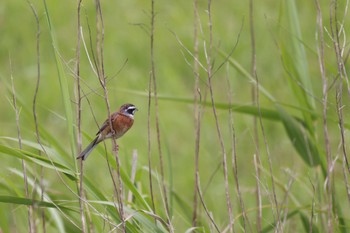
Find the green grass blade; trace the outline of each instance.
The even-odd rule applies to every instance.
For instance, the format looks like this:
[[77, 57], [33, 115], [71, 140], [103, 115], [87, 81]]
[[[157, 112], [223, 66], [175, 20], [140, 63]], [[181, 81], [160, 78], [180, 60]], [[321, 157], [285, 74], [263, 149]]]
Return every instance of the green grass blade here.
[[[314, 109], [315, 107], [314, 96], [308, 70], [308, 61], [303, 43], [302, 42], [302, 37], [296, 4], [295, 1], [286, 0], [284, 9], [285, 9], [287, 23], [289, 27], [288, 28], [287, 37], [284, 29], [282, 30], [280, 42], [282, 60], [289, 83], [289, 87], [290, 87], [301, 108], [310, 109]], [[306, 112], [302, 112], [303, 117], [311, 136], [314, 137], [314, 133], [312, 117]]]
[[75, 211], [76, 212], [75, 210], [61, 205], [60, 204], [43, 201], [31, 199], [24, 198], [20, 197], [12, 196], [0, 195], [0, 202], [7, 203], [22, 205], [34, 205], [39, 207], [52, 208], [58, 208], [58, 207], [63, 210]]
[[294, 147], [303, 160], [310, 166], [316, 166], [320, 164], [321, 155], [316, 145], [313, 140], [310, 136], [308, 131], [297, 121], [292, 117], [282, 108], [276, 105], [276, 107], [280, 115], [283, 124], [288, 136]]
[[337, 199], [337, 194], [333, 188], [332, 192], [333, 204], [333, 212], [335, 216], [337, 216], [339, 223], [337, 226], [339, 232], [345, 233], [349, 232], [349, 229], [347, 224], [346, 223], [348, 222], [349, 218], [343, 216], [342, 207], [341, 202], [340, 204], [338, 197]]
[[[216, 102], [214, 106], [218, 109], [229, 109], [231, 108], [233, 112], [239, 113], [246, 114], [259, 117], [260, 116], [259, 109], [255, 106], [250, 105], [232, 104], [220, 102]], [[288, 108], [309, 114], [312, 118], [313, 122], [314, 121], [322, 119], [322, 115], [311, 109], [302, 108], [297, 106], [292, 105], [278, 102], [274, 102], [277, 104], [286, 108]], [[280, 113], [276, 110], [263, 107], [260, 107], [261, 115], [262, 119], [281, 121]], [[193, 98], [187, 98], [174, 96], [164, 95], [158, 95], [158, 100], [168, 101], [172, 101], [180, 103], [189, 104], [193, 104]], [[118, 89], [118, 91], [123, 91], [127, 93], [137, 95], [144, 96], [148, 96], [148, 93], [144, 92], [124, 90]], [[338, 125], [339, 120], [332, 117], [327, 117], [328, 122]], [[306, 125], [303, 119], [297, 116], [291, 116], [301, 123]], [[204, 106], [212, 106], [210, 102], [202, 102], [201, 104]], [[350, 129], [350, 123], [344, 123], [345, 128]]]
[[[310, 218], [305, 215], [305, 214], [301, 212], [299, 213], [301, 220], [301, 221], [304, 227], [305, 232], [309, 232], [310, 230]], [[313, 222], [312, 227], [312, 233], [318, 233], [319, 231], [316, 225]]]
[[[308, 66], [308, 62], [304, 46], [302, 42], [302, 36], [298, 14], [296, 5], [295, 1], [286, 0], [286, 9], [288, 16], [289, 28], [293, 36], [289, 37], [292, 43], [290, 44], [293, 51], [293, 65], [294, 65], [298, 80], [301, 82], [311, 96], [313, 96], [312, 85], [309, 76]], [[315, 103], [313, 98], [306, 96], [308, 105], [314, 108]]]
[[185, 214], [184, 219], [186, 219], [190, 222], [192, 219], [192, 212], [187, 211], [189, 210], [193, 207], [183, 199], [182, 196], [173, 190], [171, 192], [174, 198], [175, 202], [180, 208], [180, 211], [181, 209], [184, 216]]
[[76, 180], [75, 175], [70, 169], [63, 165], [56, 162], [52, 162], [48, 159], [42, 156], [37, 155], [32, 153], [28, 151], [17, 149], [13, 149], [13, 148], [2, 145], [0, 145], [0, 154], [10, 156], [16, 157], [20, 159], [23, 159], [27, 161], [33, 162], [41, 166], [61, 172], [65, 175], [70, 179], [72, 180]]

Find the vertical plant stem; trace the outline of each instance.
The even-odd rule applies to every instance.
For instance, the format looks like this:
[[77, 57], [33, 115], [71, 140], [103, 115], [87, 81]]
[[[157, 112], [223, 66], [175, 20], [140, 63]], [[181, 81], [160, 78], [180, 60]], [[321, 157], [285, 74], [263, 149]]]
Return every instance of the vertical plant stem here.
[[234, 123], [232, 108], [232, 91], [229, 79], [228, 69], [227, 67], [227, 72], [226, 76], [228, 89], [228, 93], [229, 105], [230, 105], [229, 110], [229, 127], [231, 130], [231, 137], [232, 157], [232, 167], [233, 175], [235, 180], [237, 193], [239, 202], [240, 202], [240, 207], [242, 212], [243, 222], [243, 226], [244, 232], [247, 232], [247, 225], [246, 227], [248, 220], [245, 210], [245, 208], [243, 200], [239, 183], [238, 174], [237, 158], [236, 147], [236, 137]]
[[[347, 84], [348, 94], [350, 98], [350, 89], [348, 76], [345, 67], [344, 61], [342, 55], [344, 52], [344, 47], [341, 47], [340, 36], [340, 31], [338, 27], [337, 8], [338, 3], [337, 0], [332, 0], [330, 10], [330, 19], [331, 33], [335, 54], [336, 55], [339, 80], [339, 97], [338, 102], [339, 100], [338, 111], [338, 117], [340, 129], [341, 138], [341, 142], [343, 157], [347, 167], [349, 174], [350, 172], [350, 166], [348, 161], [346, 148], [345, 141], [345, 130], [343, 116], [342, 96], [343, 84], [344, 80]], [[342, 29], [345, 25], [341, 25]]]
[[202, 192], [201, 191], [200, 187], [199, 172], [195, 175], [199, 178], [198, 179], [197, 185], [198, 183], [197, 189], [198, 195], [199, 197], [205, 212], [213, 225], [215, 228], [219, 233], [221, 232], [219, 228], [214, 220], [213, 216], [212, 215], [209, 211], [204, 201]]
[[[257, 89], [256, 87], [255, 91], [256, 89], [255, 97], [256, 95], [256, 103], [258, 110], [259, 117], [259, 122], [261, 130], [267, 156], [268, 163], [271, 182], [272, 190], [272, 194], [275, 210], [275, 220], [276, 224], [275, 232], [283, 232], [283, 230], [280, 223], [280, 214], [279, 207], [276, 194], [275, 183], [272, 168], [272, 163], [270, 151], [268, 144], [264, 127], [262, 120], [262, 115], [260, 105], [259, 84], [259, 80], [257, 75], [255, 72], [254, 76]], [[256, 169], [259, 169], [258, 165]]]
[[[323, 131], [325, 147], [326, 156], [327, 162], [327, 167], [331, 159], [331, 153], [329, 137], [328, 131], [327, 120], [328, 88], [328, 84], [326, 76], [325, 66], [324, 47], [325, 47], [324, 36], [323, 30], [324, 30], [321, 7], [319, 1], [320, 0], [315, 0], [316, 9], [317, 15], [316, 21], [318, 28], [316, 31], [317, 48], [318, 54], [318, 59], [323, 88], [322, 91], [322, 98], [323, 116], [322, 114], [323, 120]], [[312, 214], [310, 224], [310, 232], [312, 232], [313, 219], [313, 207], [312, 209]], [[328, 173], [329, 168], [327, 168], [327, 177]], [[313, 189], [315, 190], [313, 183], [312, 185]], [[314, 208], [314, 197], [313, 199], [313, 206]], [[327, 197], [331, 199], [330, 195]], [[332, 212], [327, 212], [329, 214]], [[329, 194], [327, 191], [327, 195]], [[331, 211], [331, 209], [327, 210]]]
[[311, 212], [310, 225], [309, 229], [309, 233], [312, 233], [313, 231], [313, 225], [314, 217], [315, 213], [314, 215], [315, 203], [315, 196], [316, 190], [314, 185], [311, 181], [310, 179], [310, 182], [312, 186], [313, 194], [312, 199]]
[[[255, 87], [251, 90], [255, 92], [252, 94], [254, 103], [257, 107], [258, 111], [258, 118], [266, 151], [271, 181], [272, 191], [273, 200], [275, 208], [275, 216], [274, 216], [276, 224], [275, 232], [284, 232], [280, 223], [280, 219], [279, 208], [275, 188], [275, 183], [273, 174], [272, 169], [272, 165], [271, 156], [265, 132], [264, 127], [262, 120], [262, 115], [260, 105], [260, 95], [259, 93], [260, 89], [258, 76], [256, 70], [256, 58], [255, 41], [254, 22], [253, 18], [254, 12], [253, 3], [251, 0], [250, 5], [250, 32], [251, 36], [252, 56], [252, 66], [251, 71], [253, 78], [255, 82]], [[262, 222], [262, 203], [260, 183], [261, 178], [260, 173], [261, 164], [259, 144], [258, 131], [258, 120], [255, 121], [256, 126], [254, 130], [255, 138], [256, 153], [254, 157], [255, 170], [256, 174], [257, 190], [258, 210], [257, 221], [257, 228], [258, 232], [261, 232]], [[275, 99], [270, 97], [269, 99], [271, 100]]]
[[[81, 6], [82, 0], [78, 0], [77, 13], [77, 34], [76, 57], [76, 66], [75, 70], [76, 74], [75, 73], [76, 81], [76, 104], [77, 102], [76, 108], [77, 120], [76, 118], [77, 124], [77, 154], [80, 154], [82, 149], [82, 144], [81, 121], [81, 95], [80, 72], [80, 58], [81, 36]], [[86, 222], [84, 210], [84, 190], [83, 186], [84, 168], [84, 164], [82, 158], [80, 161], [80, 177], [79, 182], [80, 180], [79, 187], [79, 201], [80, 213], [82, 228], [83, 233], [87, 232], [86, 226]]]
[[155, 12], [155, 1], [151, 0], [151, 26], [150, 45], [151, 55], [150, 53], [151, 59], [151, 72], [153, 84], [154, 99], [155, 105], [155, 111], [156, 125], [157, 137], [158, 149], [160, 166], [161, 174], [161, 180], [164, 196], [164, 200], [167, 219], [167, 222], [170, 227], [170, 231], [173, 232], [173, 228], [171, 223], [170, 216], [168, 197], [165, 182], [164, 164], [162, 151], [161, 144], [161, 139], [159, 121], [159, 108], [158, 104], [157, 87], [156, 75], [155, 73], [154, 50], [155, 18], [156, 13]]
[[[12, 98], [13, 103], [13, 107], [15, 111], [16, 119], [17, 136], [18, 138], [19, 148], [22, 149], [22, 141], [20, 125], [20, 112], [18, 108], [16, 99], [17, 99], [14, 85], [14, 81], [12, 73], [12, 64], [10, 59], [11, 79], [12, 90], [12, 94], [13, 100]], [[29, 231], [30, 233], [34, 233], [36, 232], [34, 220], [33, 211], [33, 207], [31, 204], [28, 208], [28, 221]], [[26, 198], [29, 198], [28, 180], [26, 164], [24, 160], [22, 160], [23, 177], [24, 181], [24, 186], [25, 194]]]
[[119, 187], [119, 191], [118, 189], [117, 195], [119, 207], [119, 214], [121, 219], [122, 225], [122, 231], [125, 233], [126, 233], [126, 223], [124, 213], [124, 209], [123, 198], [124, 200], [123, 191], [123, 184], [121, 179], [120, 168], [121, 167], [120, 163], [118, 146], [115, 139], [112, 141], [113, 151], [114, 152], [117, 166], [117, 176]]
[[[36, 138], [37, 142], [41, 145], [40, 132], [39, 134], [37, 115], [36, 109], [37, 101], [37, 97], [40, 84], [41, 71], [40, 64], [40, 37], [41, 31], [40, 27], [39, 18], [36, 10], [32, 3], [28, 1], [28, 3], [30, 6], [36, 21], [37, 28], [36, 41], [36, 49], [37, 71], [37, 79], [34, 94], [32, 106], [33, 115], [35, 128]], [[43, 167], [40, 167], [40, 186], [41, 194], [40, 192], [41, 201], [44, 201], [44, 172]], [[46, 220], [44, 208], [42, 208], [41, 211], [42, 224], [43, 232], [45, 233], [46, 231]], [[37, 154], [41, 155], [41, 151], [39, 149]]]
[[344, 158], [343, 156], [343, 160], [342, 169], [344, 178], [344, 182], [347, 195], [348, 201], [350, 204], [350, 188], [349, 183], [348, 172], [346, 166], [346, 161], [345, 163]]
[[[259, 165], [260, 167], [261, 163], [258, 159], [256, 154], [254, 154], [254, 160], [255, 176], [256, 182], [257, 192], [256, 196], [258, 204], [258, 211], [256, 219], [257, 219], [257, 225], [256, 225], [258, 233], [262, 232], [262, 201], [260, 183], [260, 170]], [[259, 178], [257, 175], [259, 172]]]
[[[149, 177], [149, 181], [151, 200], [153, 213], [156, 214], [155, 204], [154, 199], [153, 187], [152, 176], [152, 169], [151, 150], [151, 105], [152, 81], [152, 75], [149, 76], [148, 99], [148, 117], [147, 121], [148, 137], [148, 163]], [[156, 218], [154, 218], [155, 220], [156, 222]]]
[[322, 114], [323, 120], [323, 133], [324, 137], [325, 149], [327, 161], [327, 175], [328, 179], [327, 184], [328, 208], [327, 211], [328, 215], [328, 219], [327, 224], [329, 232], [333, 232], [332, 219], [332, 203], [331, 180], [331, 166], [332, 162], [330, 145], [328, 132], [327, 119], [327, 111], [328, 105], [327, 107], [328, 97], [328, 85], [325, 71], [324, 48], [324, 42], [323, 25], [321, 8], [318, 0], [315, 0], [316, 7], [317, 13], [317, 24], [318, 28], [317, 33], [318, 46], [317, 46], [319, 66], [322, 80], [323, 87], [322, 92], [323, 98], [322, 96], [323, 116]]
[[198, 0], [193, 0], [194, 10], [194, 54], [193, 52], [194, 60], [194, 64], [193, 69], [195, 81], [194, 86], [194, 113], [195, 135], [195, 179], [194, 190], [193, 205], [192, 226], [195, 227], [197, 226], [197, 216], [198, 196], [197, 191], [198, 183], [198, 179], [197, 174], [199, 174], [199, 158], [200, 136], [200, 121], [201, 115], [200, 100], [199, 75], [199, 65], [198, 58], [199, 60], [198, 44], [199, 46], [198, 37], [199, 18], [198, 11]]
[[[350, 167], [347, 155], [346, 137], [345, 130], [344, 122], [343, 89], [343, 82], [347, 83], [347, 90], [348, 98], [350, 98], [350, 87], [349, 80], [345, 65], [343, 57], [347, 43], [346, 38], [344, 35], [342, 43], [340, 37], [345, 34], [344, 29], [345, 18], [347, 14], [348, 7], [349, 1], [347, 0], [344, 9], [343, 21], [338, 21], [338, 0], [332, 0], [330, 8], [330, 20], [331, 36], [332, 40], [337, 63], [338, 74], [339, 78], [339, 85], [337, 91], [336, 99], [338, 119], [340, 132], [341, 142], [341, 147], [343, 159], [344, 167], [346, 166], [348, 172], [350, 175]], [[347, 229], [347, 225], [342, 214], [341, 207], [339, 204], [337, 197], [335, 193], [333, 173], [333, 163], [331, 157], [326, 160], [332, 162], [331, 164], [327, 164], [327, 175], [328, 179], [327, 188], [327, 193], [332, 195], [330, 196], [328, 195], [328, 226], [329, 232], [334, 232], [334, 224], [335, 220], [339, 220], [339, 224], [336, 224], [337, 228], [345, 233], [345, 229]], [[349, 194], [348, 184], [346, 183], [345, 187]], [[344, 175], [345, 179], [345, 182], [347, 182], [346, 175]], [[331, 210], [333, 211], [333, 216], [332, 214]], [[342, 226], [341, 228], [338, 226]]]
[[[288, 212], [289, 196], [292, 185], [294, 182], [295, 178], [291, 175], [287, 185], [286, 184], [285, 190], [285, 194], [283, 200], [282, 198], [281, 206], [284, 206], [283, 211], [281, 211], [281, 216], [283, 213], [283, 221], [281, 221], [281, 230], [286, 225], [287, 221]], [[282, 215], [281, 218], [282, 220]]]
[[[257, 232], [262, 232], [262, 203], [260, 183], [260, 176], [261, 178], [260, 169], [261, 163], [259, 147], [258, 121], [256, 116], [253, 119], [254, 142], [255, 146], [255, 155], [254, 160], [256, 164], [256, 175], [255, 173], [256, 179], [256, 191], [257, 207], [258, 205], [257, 211], [256, 224], [257, 228]], [[252, 51], [251, 52], [251, 76], [256, 79], [256, 48], [255, 41], [254, 18], [254, 0], [249, 0], [249, 17], [250, 29], [251, 47]], [[252, 99], [253, 103], [256, 107], [257, 103], [257, 99], [256, 95], [257, 91], [257, 85], [251, 85]]]
[[[107, 86], [103, 60], [104, 54], [104, 24], [102, 11], [101, 7], [100, 0], [96, 0], [96, 18], [97, 36], [96, 41], [97, 49], [96, 47], [97, 59], [98, 75], [99, 81], [103, 89], [104, 93], [104, 97], [108, 113], [109, 125], [113, 134], [115, 134], [112, 123], [110, 107], [110, 103], [109, 103]], [[116, 140], [113, 136], [112, 141], [113, 151], [115, 156], [117, 168], [116, 167], [117, 173], [117, 178], [119, 186], [119, 189], [116, 190], [117, 194], [119, 210], [119, 215], [121, 220], [122, 230], [124, 232], [126, 232], [126, 225], [124, 213], [123, 198], [123, 186], [121, 178], [120, 167], [120, 162], [119, 157]]]
[[202, 113], [200, 102], [201, 104], [201, 94], [199, 89], [198, 88], [199, 99], [196, 101], [199, 101], [196, 112], [196, 123], [195, 128], [196, 132], [195, 149], [195, 181], [194, 200], [193, 213], [192, 224], [194, 228], [197, 224], [198, 219], [197, 215], [198, 203], [198, 190], [197, 192], [199, 185], [199, 157], [200, 143], [200, 139], [201, 119], [201, 111]]
[[[341, 146], [344, 160], [346, 163], [349, 171], [349, 166], [346, 153], [345, 138], [344, 126], [343, 115], [343, 97], [342, 99], [343, 91], [343, 81], [347, 81], [347, 77], [346, 79], [343, 72], [344, 64], [342, 59], [339, 34], [337, 14], [338, 1], [332, 0], [330, 7], [330, 21], [331, 35], [335, 54], [337, 63], [339, 82], [338, 88], [336, 92], [336, 96], [337, 110], [340, 132], [341, 140]], [[327, 157], [327, 186], [326, 186], [328, 202], [327, 215], [327, 228], [330, 233], [334, 232], [334, 222], [332, 213], [335, 207], [333, 192], [333, 163], [332, 158], [330, 153]], [[343, 216], [339, 216], [340, 218]]]
[[208, 9], [209, 27], [209, 49], [206, 53], [207, 69], [208, 82], [211, 102], [214, 116], [215, 119], [216, 129], [218, 136], [222, 154], [223, 154], [223, 161], [224, 177], [225, 187], [226, 203], [228, 211], [230, 227], [230, 232], [232, 233], [234, 230], [234, 220], [232, 210], [232, 206], [230, 198], [229, 189], [228, 177], [227, 166], [227, 156], [222, 136], [216, 111], [213, 89], [212, 84], [212, 79], [213, 75], [212, 70], [212, 62], [213, 40], [212, 18], [211, 11], [211, 0], [208, 0], [208, 6], [207, 11]]
[[[281, 227], [280, 220], [280, 216], [279, 207], [276, 194], [275, 183], [272, 168], [272, 163], [271, 156], [267, 140], [266, 135], [263, 124], [262, 120], [260, 104], [259, 99], [259, 93], [258, 88], [256, 92], [258, 110], [259, 112], [259, 121], [266, 151], [267, 156], [268, 160], [269, 169], [271, 181], [272, 190], [273, 202], [275, 208], [276, 214], [275, 218], [276, 224], [275, 232], [283, 232], [283, 230]], [[259, 80], [256, 75], [256, 79], [257, 87], [259, 84]]]

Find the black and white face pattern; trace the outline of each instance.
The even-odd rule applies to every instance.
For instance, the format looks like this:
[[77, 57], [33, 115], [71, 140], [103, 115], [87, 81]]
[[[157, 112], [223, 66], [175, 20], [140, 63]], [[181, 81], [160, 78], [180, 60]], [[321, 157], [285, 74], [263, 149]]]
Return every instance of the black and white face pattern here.
[[139, 110], [133, 105], [131, 104], [126, 104], [122, 110], [123, 110], [122, 112], [126, 115], [132, 118], [134, 118], [135, 111]]

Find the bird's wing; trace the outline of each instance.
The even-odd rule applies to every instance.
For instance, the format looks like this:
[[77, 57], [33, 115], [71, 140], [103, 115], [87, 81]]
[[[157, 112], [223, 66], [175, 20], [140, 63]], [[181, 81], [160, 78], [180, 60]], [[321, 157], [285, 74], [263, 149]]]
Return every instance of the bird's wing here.
[[[108, 127], [109, 127], [109, 119], [107, 119], [102, 125], [96, 134], [97, 135], [101, 133], [103, 131]], [[116, 117], [117, 117], [118, 113], [119, 112], [116, 112], [114, 113], [110, 116], [112, 123]]]

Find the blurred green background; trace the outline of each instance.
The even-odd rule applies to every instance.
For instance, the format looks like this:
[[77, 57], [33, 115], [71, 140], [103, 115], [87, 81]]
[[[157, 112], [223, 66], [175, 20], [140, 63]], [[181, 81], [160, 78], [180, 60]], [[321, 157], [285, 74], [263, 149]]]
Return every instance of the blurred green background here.
[[[193, 57], [186, 50], [193, 52], [194, 11], [192, 1], [179, 0], [175, 1], [155, 1], [155, 67], [159, 100], [160, 133], [165, 162], [165, 181], [170, 192], [171, 220], [176, 232], [186, 232], [191, 226], [194, 189], [195, 141], [194, 108], [193, 102], [194, 90]], [[254, 19], [257, 67], [257, 74], [260, 83], [283, 107], [291, 115], [303, 118], [303, 114], [309, 110], [318, 115], [312, 122], [315, 132], [313, 137], [321, 155], [325, 156], [322, 122], [322, 83], [317, 52], [316, 24], [316, 9], [314, 1], [254, 1]], [[127, 1], [101, 1], [105, 29], [104, 60], [111, 110], [115, 111], [124, 103], [130, 102], [138, 107], [133, 128], [119, 140], [120, 158], [123, 169], [130, 175], [133, 149], [137, 150], [137, 186], [149, 203], [147, 128], [148, 88], [151, 68], [150, 43], [151, 1], [131, 0]], [[55, 58], [55, 53], [47, 21], [48, 11], [50, 16], [59, 56], [69, 88], [72, 112], [75, 106], [74, 76], [77, 35], [77, 1], [47, 1], [47, 13], [42, 1], [31, 1], [38, 14], [41, 28], [40, 39], [40, 55], [41, 79], [37, 102], [37, 114], [39, 123], [65, 150], [66, 154], [60, 154], [48, 137], [42, 136], [42, 143], [56, 151], [50, 155], [51, 159], [68, 167], [75, 173], [74, 158], [69, 147], [70, 141]], [[37, 24], [28, 2], [4, 0], [0, 4], [0, 121], [1, 144], [15, 148], [19, 145], [3, 137], [17, 138], [15, 114], [12, 104], [11, 81], [12, 76], [20, 110], [21, 139], [36, 142], [34, 122], [32, 111], [34, 93], [37, 78], [36, 43]], [[314, 196], [311, 183], [316, 186], [316, 207], [315, 227], [322, 232], [326, 216], [326, 201], [321, 168], [307, 165], [298, 154], [280, 121], [276, 119], [262, 120], [272, 162], [273, 175], [278, 185], [276, 191], [278, 203], [288, 205], [284, 212], [288, 215], [287, 209], [305, 212], [309, 219]], [[238, 178], [249, 223], [248, 232], [257, 232], [256, 174], [254, 164], [255, 147], [259, 146], [263, 170], [260, 182], [264, 207], [262, 225], [266, 229], [275, 223], [272, 211], [271, 182], [266, 150], [259, 125], [260, 144], [255, 146], [253, 115], [233, 112], [237, 150]], [[215, 70], [227, 59], [219, 53], [228, 54], [235, 48], [231, 58], [235, 59], [246, 71], [250, 72], [252, 51], [249, 21], [249, 1], [212, 1], [213, 38], [214, 50], [212, 57]], [[199, 171], [204, 200], [220, 229], [224, 230], [229, 223], [226, 204], [221, 151], [212, 108], [206, 105], [202, 111]], [[93, 114], [100, 125], [106, 118], [107, 112], [102, 89], [88, 61], [86, 51], [81, 49], [81, 64], [82, 89], [86, 95], [82, 100], [82, 131], [91, 138], [84, 137], [83, 146], [87, 145], [98, 129]], [[215, 102], [229, 104], [228, 91], [232, 90], [232, 102], [237, 105], [252, 106], [252, 82], [232, 65], [225, 63], [212, 78]], [[342, 167], [342, 155], [339, 149], [340, 137], [337, 121], [335, 94], [337, 84], [330, 87], [328, 107], [330, 138], [333, 159], [338, 158], [333, 171], [334, 185], [339, 203], [349, 206]], [[95, 150], [84, 164], [85, 175], [109, 201], [113, 201], [113, 186], [101, 144], [99, 150]], [[241, 212], [232, 170], [232, 152], [230, 119], [228, 109], [217, 107], [218, 119], [228, 157], [230, 191], [237, 232], [243, 231]], [[24, 197], [23, 180], [15, 171], [22, 171], [21, 159], [11, 156], [1, 156], [1, 195]], [[67, 188], [67, 184], [76, 192], [76, 183], [64, 177], [65, 185], [54, 170], [44, 169], [45, 190], [53, 200], [72, 201], [71, 208], [78, 210], [78, 199]], [[27, 206], [5, 203], [0, 205], [1, 229], [5, 232], [27, 232]], [[297, 100], [299, 94], [290, 87], [288, 68], [299, 62], [304, 66], [311, 89], [292, 79], [299, 86], [307, 90], [306, 100], [314, 102], [313, 109], [304, 109]], [[331, 39], [329, 35], [329, 2], [321, 2], [325, 31], [325, 53], [327, 78], [331, 84], [337, 76], [337, 67]], [[95, 50], [96, 26], [94, 1], [83, 1], [81, 15], [83, 36], [91, 58], [90, 39]], [[199, 54], [201, 63], [206, 66], [204, 49], [209, 47], [207, 1], [198, 1], [198, 9], [201, 29], [199, 33]], [[160, 171], [156, 137], [154, 100], [152, 98], [151, 119], [151, 147], [152, 167], [159, 176]], [[283, 229], [287, 232], [307, 231], [300, 218], [295, 215], [288, 217]], [[166, 219], [159, 181], [154, 184], [157, 214]], [[200, 86], [202, 95], [207, 92], [206, 102], [210, 103], [206, 72], [200, 68]], [[209, 221], [201, 206], [199, 223], [201, 232], [211, 232]], [[35, 163], [28, 163], [29, 177], [39, 179], [39, 166]], [[260, 93], [261, 108], [276, 110], [274, 103]], [[349, 16], [345, 15], [344, 32], [341, 37], [348, 52], [347, 38], [349, 29]], [[108, 232], [101, 219], [93, 222], [97, 232]], [[305, 57], [299, 57], [293, 46], [295, 40], [305, 53]], [[53, 232], [57, 227], [50, 216], [47, 222], [48, 232]], [[78, 229], [64, 218], [65, 230], [73, 232]], [[339, 2], [339, 21], [344, 16], [345, 2]], [[348, 96], [344, 94], [345, 123], [348, 115]], [[71, 220], [80, 225], [79, 212], [70, 214]], [[348, 208], [341, 212], [348, 222], [349, 214]], [[292, 29], [299, 26], [301, 38]], [[35, 149], [27, 145], [26, 150], [37, 153]], [[30, 188], [31, 196], [39, 197], [34, 191]], [[285, 187], [293, 180], [290, 190]], [[106, 149], [112, 148], [109, 140]], [[231, 84], [228, 88], [226, 76]], [[88, 26], [92, 29], [90, 37]]]

